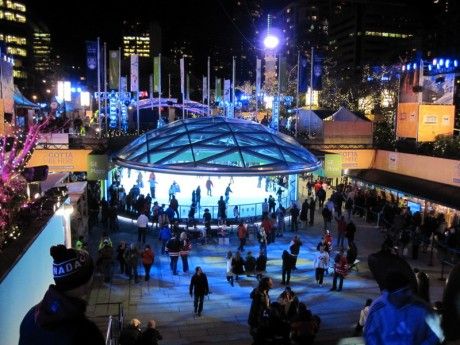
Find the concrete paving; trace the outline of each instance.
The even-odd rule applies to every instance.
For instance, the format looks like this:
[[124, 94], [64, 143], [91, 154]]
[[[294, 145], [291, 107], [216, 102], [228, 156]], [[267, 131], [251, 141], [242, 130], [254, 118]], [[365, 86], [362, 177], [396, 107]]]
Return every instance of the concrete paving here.
[[[228, 250], [235, 251], [238, 247], [236, 234], [230, 234], [230, 245], [219, 245], [216, 241], [205, 245], [194, 244], [189, 260], [190, 272], [197, 266], [201, 266], [208, 277], [211, 293], [205, 300], [203, 316], [196, 319], [193, 314], [193, 301], [187, 292], [192, 273], [183, 273], [180, 259], [178, 265], [179, 275], [173, 276], [169, 266], [169, 257], [161, 254], [158, 232], [150, 231], [146, 240], [153, 248], [156, 254], [149, 284], [141, 278], [138, 284], [129, 281], [124, 275], [118, 274], [119, 270], [118, 263], [115, 263], [115, 272], [112, 284], [103, 283], [101, 276], [96, 276], [89, 300], [88, 315], [103, 326], [106, 315], [116, 313], [116, 304], [108, 304], [121, 302], [124, 308], [126, 321], [135, 317], [145, 326], [148, 320], [153, 319], [157, 320], [157, 327], [163, 336], [162, 344], [174, 345], [191, 344], [247, 345], [253, 342], [248, 332], [247, 319], [251, 301], [249, 295], [253, 288], [257, 286], [257, 280], [253, 277], [243, 276], [232, 288], [226, 280], [226, 268], [225, 257]], [[290, 284], [293, 290], [312, 312], [320, 316], [322, 322], [315, 344], [337, 344], [340, 338], [351, 337], [359, 315], [359, 312], [367, 298], [376, 298], [380, 292], [367, 266], [367, 256], [379, 249], [384, 237], [380, 229], [358, 218], [354, 218], [357, 227], [356, 242], [358, 248], [359, 272], [354, 271], [345, 278], [343, 291], [339, 292], [331, 292], [332, 275], [326, 276], [323, 287], [317, 286], [314, 277], [313, 261], [322, 230], [322, 217], [317, 209], [314, 227], [302, 228], [298, 233], [303, 243], [297, 264], [298, 270], [294, 271]], [[289, 248], [289, 244], [294, 234], [288, 231], [274, 243], [268, 246], [267, 275], [274, 279], [274, 287], [270, 292], [271, 300], [275, 300], [285, 287], [281, 285], [281, 259], [282, 251]], [[433, 266], [428, 266], [429, 253], [422, 253], [417, 261], [408, 260], [412, 267], [419, 267], [431, 276], [431, 301], [441, 300], [444, 283], [439, 280], [441, 268], [435, 256]], [[137, 242], [137, 229], [134, 221], [120, 221], [120, 230], [110, 234], [115, 249], [120, 240]], [[92, 232], [90, 245], [94, 254], [102, 229], [96, 227]], [[256, 256], [259, 251], [257, 240], [253, 238], [248, 241], [245, 253], [250, 249]], [[143, 268], [139, 267], [139, 273], [143, 276]], [[331, 233], [335, 235], [335, 226]]]

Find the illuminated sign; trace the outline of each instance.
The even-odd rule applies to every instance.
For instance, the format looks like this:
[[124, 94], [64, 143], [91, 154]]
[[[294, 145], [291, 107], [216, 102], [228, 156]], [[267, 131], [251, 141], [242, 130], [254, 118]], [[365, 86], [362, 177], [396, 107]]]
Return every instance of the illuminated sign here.
[[87, 158], [91, 150], [35, 150], [26, 167], [32, 167], [42, 165], [47, 165], [49, 168], [49, 172], [86, 172], [88, 169]]

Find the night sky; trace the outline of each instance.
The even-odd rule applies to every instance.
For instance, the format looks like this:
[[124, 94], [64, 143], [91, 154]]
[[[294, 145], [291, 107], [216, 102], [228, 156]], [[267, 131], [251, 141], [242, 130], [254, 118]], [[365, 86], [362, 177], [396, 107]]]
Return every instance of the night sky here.
[[[64, 63], [82, 65], [84, 60], [85, 49], [84, 40], [94, 40], [98, 37], [107, 42], [109, 49], [115, 49], [120, 46], [121, 24], [124, 19], [135, 20], [142, 22], [158, 21], [162, 27], [163, 35], [163, 48], [168, 47], [171, 42], [185, 39], [191, 42], [194, 53], [206, 56], [211, 48], [219, 44], [225, 44], [230, 36], [241, 35], [228, 18], [231, 14], [231, 5], [236, 0], [185, 0], [177, 1], [153, 0], [115, 1], [87, 0], [71, 1], [44, 0], [40, 1], [32, 0], [23, 1], [28, 7], [29, 16], [43, 22], [49, 27], [54, 45], [63, 58]], [[279, 8], [287, 1], [279, 0], [264, 0], [264, 9], [271, 8]]]

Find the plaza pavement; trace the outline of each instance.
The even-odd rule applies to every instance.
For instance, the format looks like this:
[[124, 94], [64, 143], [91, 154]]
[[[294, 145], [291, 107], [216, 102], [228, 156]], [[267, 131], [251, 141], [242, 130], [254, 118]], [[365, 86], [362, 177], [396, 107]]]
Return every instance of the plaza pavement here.
[[[257, 284], [255, 277], [241, 277], [232, 288], [225, 279], [226, 271], [225, 257], [228, 250], [235, 251], [238, 245], [236, 233], [230, 234], [230, 245], [220, 245], [214, 242], [204, 245], [194, 244], [189, 260], [190, 274], [182, 273], [182, 266], [180, 258], [178, 265], [179, 276], [172, 275], [169, 266], [169, 257], [161, 255], [158, 233], [150, 231], [147, 236], [147, 243], [151, 244], [156, 255], [149, 284], [143, 280], [143, 267], [139, 267], [140, 281], [138, 285], [119, 274], [118, 262], [115, 263], [115, 273], [111, 284], [103, 283], [101, 275], [95, 277], [89, 300], [88, 315], [92, 318], [103, 328], [106, 321], [106, 315], [117, 313], [117, 305], [112, 303], [122, 302], [125, 315], [125, 324], [132, 318], [138, 318], [145, 327], [148, 320], [155, 319], [163, 338], [160, 344], [174, 345], [193, 344], [249, 345], [253, 342], [248, 332], [247, 318], [251, 302], [249, 294]], [[314, 314], [319, 315], [322, 321], [315, 343], [324, 345], [337, 344], [340, 338], [350, 337], [366, 298], [376, 298], [380, 292], [367, 266], [367, 256], [379, 249], [383, 239], [383, 234], [376, 226], [365, 223], [362, 219], [353, 217], [357, 226], [356, 243], [358, 248], [359, 272], [354, 271], [346, 277], [342, 292], [330, 292], [332, 274], [326, 275], [323, 287], [317, 286], [314, 277], [313, 260], [322, 231], [322, 217], [317, 209], [314, 227], [302, 228], [298, 233], [303, 243], [297, 264], [298, 268], [291, 277], [291, 288]], [[276, 242], [268, 246], [267, 276], [273, 277], [274, 287], [269, 293], [274, 302], [284, 288], [281, 284], [281, 259], [282, 251], [289, 248], [289, 244], [294, 234], [288, 230], [282, 238], [276, 238]], [[201, 266], [208, 277], [211, 294], [206, 298], [202, 317], [193, 318], [193, 301], [188, 292], [189, 282], [196, 266]], [[435, 255], [434, 266], [428, 266], [429, 253], [421, 253], [418, 261], [408, 260], [412, 267], [417, 267], [428, 273], [431, 279], [431, 297], [433, 302], [441, 299], [444, 283], [439, 280], [441, 267]], [[134, 221], [119, 220], [120, 230], [110, 234], [115, 249], [121, 239], [130, 242], [137, 242], [137, 229]], [[90, 249], [94, 255], [102, 230], [97, 227], [91, 232]], [[248, 241], [243, 257], [249, 249], [257, 256], [259, 248], [256, 238]], [[336, 228], [333, 226], [334, 246], [336, 237]]]

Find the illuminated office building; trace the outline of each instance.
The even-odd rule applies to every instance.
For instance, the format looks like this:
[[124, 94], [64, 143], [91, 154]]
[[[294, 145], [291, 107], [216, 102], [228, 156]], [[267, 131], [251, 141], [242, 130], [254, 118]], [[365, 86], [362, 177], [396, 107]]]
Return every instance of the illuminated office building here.
[[384, 0], [367, 1], [353, 0], [336, 1], [330, 17], [329, 30], [329, 48], [336, 58], [339, 67], [348, 68], [359, 68], [367, 64], [371, 65], [388, 64], [394, 63], [414, 55], [421, 46], [421, 30], [420, 15], [417, 6], [410, 6], [408, 1]]
[[39, 74], [45, 75], [51, 71], [51, 37], [50, 33], [48, 29], [44, 24], [40, 23], [34, 24], [32, 25], [33, 33], [32, 51], [33, 63], [33, 70]]
[[30, 63], [30, 48], [31, 44], [30, 39], [30, 28], [27, 19], [26, 5], [15, 1], [5, 0], [0, 0], [0, 41], [6, 53], [14, 58], [14, 68], [13, 72], [15, 81], [18, 85], [24, 85], [28, 76], [27, 70]]
[[125, 21], [123, 24], [122, 43], [122, 53], [124, 58], [127, 58], [132, 55], [137, 55], [141, 58], [147, 58], [158, 55], [161, 51], [161, 29], [157, 23], [150, 23], [146, 25], [138, 22], [134, 23], [129, 23]]

